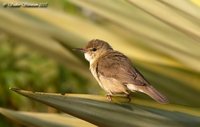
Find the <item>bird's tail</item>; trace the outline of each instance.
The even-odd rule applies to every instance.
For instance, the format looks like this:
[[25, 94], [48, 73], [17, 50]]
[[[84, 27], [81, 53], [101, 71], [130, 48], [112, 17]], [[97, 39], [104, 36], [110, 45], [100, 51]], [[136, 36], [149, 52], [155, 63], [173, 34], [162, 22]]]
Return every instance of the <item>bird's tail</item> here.
[[148, 95], [156, 101], [160, 103], [164, 104], [168, 103], [168, 99], [154, 88], [153, 86], [149, 85], [141, 86], [137, 86], [132, 84], [128, 84], [127, 86], [129, 90], [134, 91], [139, 91], [144, 93]]
[[141, 92], [142, 92], [148, 95], [155, 100], [160, 103], [164, 104], [168, 103], [168, 101], [167, 97], [162, 94], [156, 90], [153, 86], [149, 85], [147, 86], [142, 86], [145, 88], [142, 88]]

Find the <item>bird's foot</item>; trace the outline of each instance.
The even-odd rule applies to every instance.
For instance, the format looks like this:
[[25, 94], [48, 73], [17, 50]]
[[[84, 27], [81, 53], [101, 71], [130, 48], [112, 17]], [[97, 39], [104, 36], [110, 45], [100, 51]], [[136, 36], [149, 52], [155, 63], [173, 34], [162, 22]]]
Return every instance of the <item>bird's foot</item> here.
[[107, 94], [106, 97], [109, 101], [110, 103], [112, 100], [112, 95], [111, 94]]
[[131, 96], [132, 95], [128, 94], [126, 96], [128, 99], [128, 103], [131, 102]]

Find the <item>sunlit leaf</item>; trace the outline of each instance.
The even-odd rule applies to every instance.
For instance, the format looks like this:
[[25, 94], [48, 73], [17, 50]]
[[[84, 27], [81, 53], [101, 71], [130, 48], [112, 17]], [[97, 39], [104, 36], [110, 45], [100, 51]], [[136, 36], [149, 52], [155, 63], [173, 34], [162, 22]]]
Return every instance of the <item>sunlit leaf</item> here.
[[[165, 53], [169, 56], [175, 58], [182, 63], [187, 65], [187, 67], [192, 68], [199, 71], [199, 61], [198, 59], [200, 54], [198, 48], [199, 48], [198, 39], [199, 33], [198, 31], [200, 26], [194, 23], [193, 18], [189, 19], [182, 15], [178, 15], [176, 11], [172, 9], [168, 9], [167, 7], [163, 8], [159, 6], [155, 6], [158, 4], [162, 6], [166, 6], [156, 1], [150, 1], [144, 2], [139, 1], [137, 2], [152, 9], [145, 11], [143, 11], [137, 8], [137, 6], [132, 6], [126, 2], [119, 0], [117, 1], [109, 0], [105, 2], [98, 1], [88, 0], [83, 1], [79, 0], [74, 1], [70, 0], [73, 3], [85, 9], [87, 9], [94, 13], [107, 19], [113, 24], [125, 27], [127, 32], [131, 34], [134, 38], [140, 38], [139, 43], [144, 43], [143, 50], [148, 46], [157, 51]], [[138, 55], [142, 52], [136, 52], [142, 47], [138, 47], [136, 51], [132, 49], [133, 50], [126, 50], [127, 54], [132, 55]], [[148, 14], [155, 13], [162, 18], [155, 18]], [[153, 58], [152, 54], [149, 54], [149, 59], [148, 57], [144, 58], [153, 62]], [[164, 20], [169, 20], [170, 24], [166, 24]], [[159, 57], [159, 61], [155, 61], [159, 64], [162, 60]], [[140, 59], [144, 57], [146, 53], [140, 56]], [[129, 51], [135, 51], [134, 53], [130, 53]], [[181, 29], [178, 30], [174, 25]], [[126, 40], [123, 44], [130, 40]], [[177, 18], [180, 17], [183, 21]], [[161, 14], [165, 12], [167, 14]], [[137, 46], [136, 44], [132, 47]], [[171, 12], [169, 14], [168, 10]], [[176, 20], [172, 20], [175, 18]], [[170, 22], [175, 21], [172, 23]]]
[[[177, 30], [181, 31], [187, 35], [192, 37], [198, 40], [200, 39], [200, 37], [199, 26], [194, 22], [192, 17], [188, 19], [189, 18], [186, 18], [182, 15], [171, 8], [162, 3], [158, 1], [150, 1], [146, 0], [145, 2], [142, 2], [138, 0], [128, 0], [132, 3], [141, 9], [150, 14], [156, 18], [171, 26], [176, 28]], [[167, 16], [168, 14], [170, 17], [170, 18]], [[177, 22], [174, 22], [175, 21]]]

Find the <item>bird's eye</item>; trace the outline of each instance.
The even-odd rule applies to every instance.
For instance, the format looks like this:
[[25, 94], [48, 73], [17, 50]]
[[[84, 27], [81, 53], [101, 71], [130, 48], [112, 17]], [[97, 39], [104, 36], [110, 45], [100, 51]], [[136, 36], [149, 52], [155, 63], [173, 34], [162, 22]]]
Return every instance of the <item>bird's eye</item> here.
[[92, 48], [91, 51], [96, 51], [97, 49], [96, 48]]

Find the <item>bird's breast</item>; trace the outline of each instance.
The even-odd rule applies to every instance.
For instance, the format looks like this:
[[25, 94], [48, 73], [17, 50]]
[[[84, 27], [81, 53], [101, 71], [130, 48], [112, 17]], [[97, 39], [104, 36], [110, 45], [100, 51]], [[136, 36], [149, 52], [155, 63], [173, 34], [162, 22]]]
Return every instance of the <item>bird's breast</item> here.
[[97, 72], [97, 68], [96, 70], [97, 66], [97, 63], [94, 63], [90, 65], [90, 70], [92, 74], [97, 81], [99, 85], [103, 88], [103, 86], [99, 78]]
[[97, 81], [98, 79], [97, 72], [96, 71], [96, 67], [95, 67], [91, 65], [90, 66], [90, 70], [93, 76], [94, 76]]

